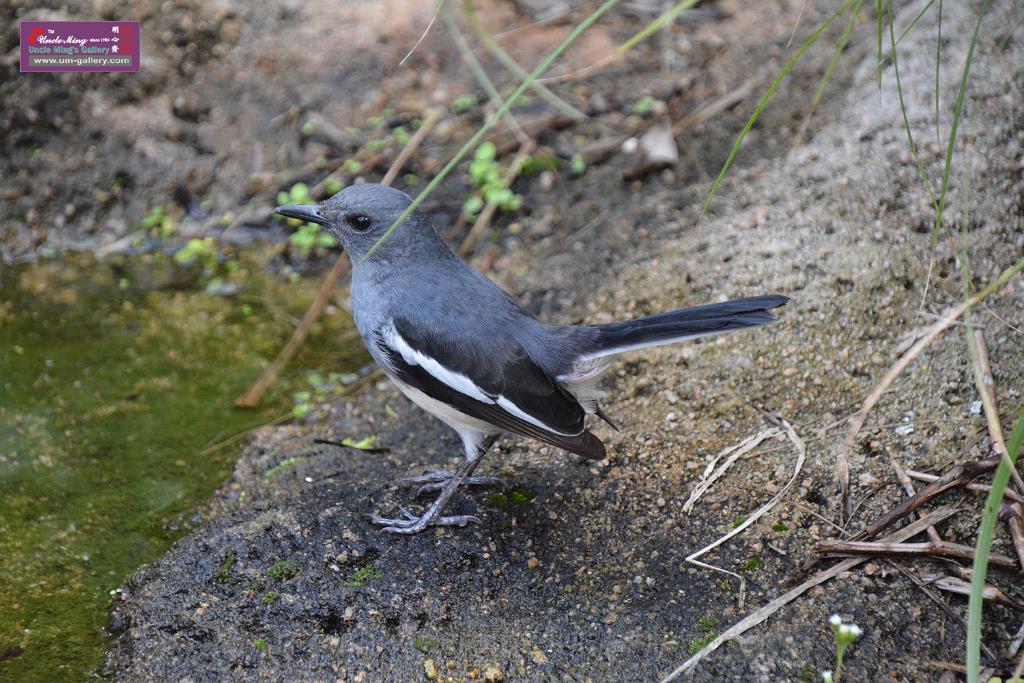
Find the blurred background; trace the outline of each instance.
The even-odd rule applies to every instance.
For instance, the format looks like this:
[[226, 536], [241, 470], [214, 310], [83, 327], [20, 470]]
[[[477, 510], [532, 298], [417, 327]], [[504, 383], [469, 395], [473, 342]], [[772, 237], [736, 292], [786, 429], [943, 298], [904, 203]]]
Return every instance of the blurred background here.
[[[379, 182], [393, 165], [393, 185], [415, 196], [482, 126], [530, 71], [599, 5], [577, 0], [268, 2], [140, 0], [67, 3], [6, 1], [0, 9], [0, 410], [0, 679], [15, 681], [83, 680], [98, 675], [112, 641], [109, 611], [126, 577], [222, 511], [244, 505], [248, 486], [223, 487], [254, 427], [324, 420], [379, 388], [347, 310], [343, 257], [329, 234], [270, 215], [275, 204], [321, 201], [353, 182]], [[709, 431], [696, 452], [714, 452], [737, 425], [757, 423], [761, 409], [803, 414], [821, 428], [844, 418], [891, 361], [886, 343], [921, 324], [919, 313], [961, 298], [962, 233], [978, 284], [987, 284], [1021, 254], [1020, 7], [992, 2], [965, 111], [975, 114], [957, 145], [970, 163], [955, 168], [945, 232], [935, 231], [935, 202], [920, 179], [921, 166], [938, 189], [957, 88], [976, 14], [948, 6], [938, 53], [935, 3], [897, 4], [894, 36], [906, 42], [899, 66], [917, 146], [907, 143], [888, 43], [879, 44], [874, 3], [702, 2], [622, 1], [577, 38], [535, 86], [527, 89], [421, 206], [456, 250], [513, 292], [524, 306], [556, 322], [598, 321], [739, 295], [779, 291], [795, 297], [785, 335], [743, 348], [736, 383], [688, 355], [696, 380], [669, 371], [665, 385], [635, 390], [630, 399], [670, 392], [671, 420], [643, 402], [640, 434]], [[32, 19], [141, 20], [143, 62], [138, 74], [19, 74], [17, 22]], [[892, 408], [897, 423], [915, 410], [934, 422], [933, 431], [874, 434], [855, 457], [867, 469], [893, 439], [935, 464], [984, 419], [962, 409], [974, 399], [966, 360], [931, 367], [916, 396], [938, 386], [957, 400], [927, 409], [910, 403]], [[988, 321], [1004, 341], [994, 353], [1007, 398], [1020, 401], [1020, 289]], [[747, 133], [732, 172], [699, 225], [704, 201], [755, 107], [772, 87], [773, 99]], [[684, 657], [689, 638], [661, 635], [683, 648], [635, 657], [633, 673], [646, 680]], [[801, 489], [806, 503], [830, 515], [831, 468], [824, 458]], [[349, 445], [372, 450], [399, 401], [393, 396], [377, 422], [349, 434]], [[298, 327], [307, 333], [281, 372], [247, 394]], [[649, 471], [622, 485], [681, 488], [696, 472], [681, 467], [669, 482]], [[741, 410], [705, 395], [703, 385], [729, 386], [750, 401]], [[125, 652], [108, 672], [133, 681]], [[763, 579], [765, 589], [793, 571], [785, 562]], [[963, 635], [933, 639], [936, 658]], [[268, 464], [266, 478], [293, 463], [286, 456]], [[765, 482], [778, 480], [778, 463], [764, 463]], [[712, 508], [707, 518], [732, 521], [731, 511]], [[802, 654], [780, 669], [797, 676]], [[877, 482], [854, 476], [862, 494]], [[780, 80], [791, 57], [809, 48]], [[300, 323], [314, 301], [319, 314]]]

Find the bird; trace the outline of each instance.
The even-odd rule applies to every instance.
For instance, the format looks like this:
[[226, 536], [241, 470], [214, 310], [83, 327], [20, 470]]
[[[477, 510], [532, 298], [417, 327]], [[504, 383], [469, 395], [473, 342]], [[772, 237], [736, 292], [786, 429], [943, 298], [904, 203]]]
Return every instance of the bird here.
[[373, 360], [408, 399], [458, 432], [463, 444], [465, 457], [456, 468], [403, 479], [401, 485], [421, 485], [418, 492], [440, 491], [420, 516], [403, 509], [398, 518], [370, 514], [370, 520], [388, 533], [415, 534], [431, 526], [460, 526], [481, 521], [475, 515], [445, 515], [444, 510], [462, 484], [498, 484], [497, 478], [472, 476], [484, 455], [503, 432], [532, 438], [588, 459], [605, 459], [605, 445], [586, 425], [590, 414], [615, 426], [598, 404], [604, 394], [600, 381], [618, 354], [764, 325], [778, 320], [772, 310], [787, 304], [789, 297], [777, 295], [756, 296], [670, 311], [626, 321], [592, 325], [547, 325], [531, 315], [498, 285], [462, 260], [445, 242], [425, 215], [417, 208], [389, 232], [413, 202], [407, 194], [385, 185], [365, 183], [349, 186], [320, 204], [278, 206], [276, 214], [323, 226], [351, 257], [351, 309], [356, 327]]

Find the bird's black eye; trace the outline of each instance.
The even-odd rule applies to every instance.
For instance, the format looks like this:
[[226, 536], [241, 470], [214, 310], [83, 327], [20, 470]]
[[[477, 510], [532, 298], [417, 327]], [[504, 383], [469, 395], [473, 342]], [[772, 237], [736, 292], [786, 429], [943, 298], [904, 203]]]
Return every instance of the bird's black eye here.
[[372, 224], [372, 219], [368, 216], [364, 214], [352, 214], [346, 217], [347, 222], [355, 231], [364, 231], [370, 228]]

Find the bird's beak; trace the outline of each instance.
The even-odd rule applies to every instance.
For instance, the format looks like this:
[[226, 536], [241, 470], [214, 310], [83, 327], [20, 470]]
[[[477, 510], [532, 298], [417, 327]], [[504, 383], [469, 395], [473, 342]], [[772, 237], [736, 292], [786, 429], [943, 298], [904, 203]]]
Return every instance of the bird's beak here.
[[279, 214], [288, 218], [292, 218], [321, 225], [326, 226], [328, 222], [319, 212], [320, 205], [283, 205], [274, 209], [274, 213]]

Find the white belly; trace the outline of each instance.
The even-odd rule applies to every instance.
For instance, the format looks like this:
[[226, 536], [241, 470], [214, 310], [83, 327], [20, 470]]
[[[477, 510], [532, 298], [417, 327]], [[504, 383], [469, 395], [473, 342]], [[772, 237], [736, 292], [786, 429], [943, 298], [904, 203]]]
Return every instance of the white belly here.
[[502, 430], [486, 422], [465, 414], [444, 403], [433, 398], [413, 387], [392, 378], [391, 379], [405, 395], [419, 407], [441, 420], [453, 428], [463, 437], [464, 441], [475, 444], [484, 436], [500, 433]]

